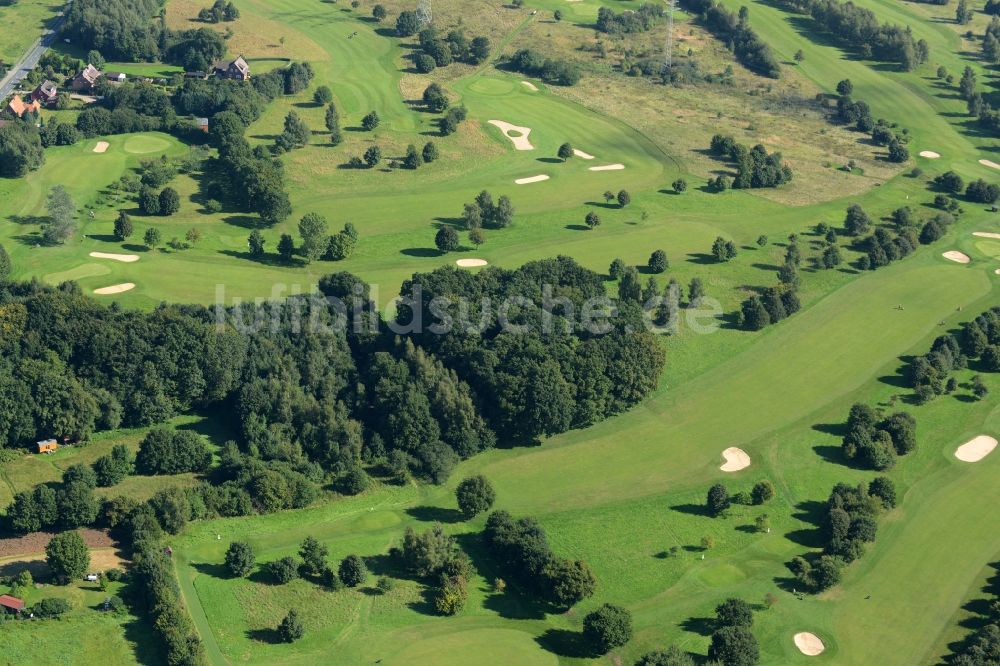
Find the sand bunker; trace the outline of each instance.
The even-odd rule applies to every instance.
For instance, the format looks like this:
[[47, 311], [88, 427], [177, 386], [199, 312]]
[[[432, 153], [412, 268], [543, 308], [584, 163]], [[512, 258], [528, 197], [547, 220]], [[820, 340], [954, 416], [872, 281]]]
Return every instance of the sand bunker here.
[[514, 182], [519, 185], [534, 183], [549, 180], [550, 176], [543, 174], [535, 176], [517, 179]]
[[825, 650], [825, 646], [821, 639], [813, 633], [807, 632], [796, 633], [793, 639], [796, 646], [805, 656], [816, 656], [820, 654]]
[[529, 81], [522, 81], [522, 84], [532, 91], [538, 91], [538, 89], [536, 85]]
[[955, 452], [955, 457], [964, 462], [977, 462], [983, 459], [996, 448], [998, 444], [998, 440], [990, 436], [984, 435], [980, 435], [959, 447]]
[[527, 138], [531, 131], [531, 128], [517, 126], [507, 122], [498, 120], [488, 120], [489, 123], [499, 128], [504, 134], [513, 144], [516, 150], [533, 150], [534, 147]]
[[973, 232], [973, 236], [995, 239], [1000, 239], [1000, 233], [982, 232]]
[[983, 159], [978, 161], [980, 165], [986, 166], [991, 168], [1000, 170], [1000, 165], [990, 160]]
[[93, 292], [98, 295], [113, 295], [129, 291], [135, 288], [135, 283], [125, 283], [98, 289]]
[[918, 156], [930, 159], [936, 159], [940, 157], [939, 153], [932, 151], [926, 150], [920, 152]]
[[625, 165], [619, 163], [615, 164], [606, 165], [591, 167], [588, 169], [591, 171], [608, 171], [621, 170], [625, 169]]
[[751, 460], [748, 454], [740, 448], [734, 447], [730, 447], [723, 451], [722, 455], [726, 462], [720, 468], [721, 471], [728, 472], [737, 472], [750, 466]]
[[456, 261], [456, 264], [460, 267], [468, 268], [473, 267], [480, 267], [488, 265], [488, 261], [481, 259], [461, 259]]
[[591, 160], [595, 159], [594, 156], [587, 153], [583, 151], [578, 149], [574, 149], [573, 152], [575, 156], [585, 160]]
[[943, 252], [942, 256], [949, 260], [959, 263], [964, 264], [970, 263], [970, 258], [963, 253], [955, 250]]
[[101, 141], [96, 144], [93, 150], [94, 153], [105, 153], [111, 145], [105, 141]]
[[107, 259], [127, 263], [133, 263], [139, 261], [140, 257], [136, 255], [117, 254], [97, 252], [92, 252], [88, 255], [94, 258]]

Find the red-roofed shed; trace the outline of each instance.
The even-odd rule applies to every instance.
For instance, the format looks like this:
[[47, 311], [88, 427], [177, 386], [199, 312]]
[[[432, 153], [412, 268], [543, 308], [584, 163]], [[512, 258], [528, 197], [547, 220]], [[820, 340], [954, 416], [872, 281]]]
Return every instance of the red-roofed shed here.
[[4, 594], [6, 595], [0, 595], [0, 606], [6, 609], [10, 612], [18, 613], [24, 610], [25, 606], [25, 602], [22, 600], [12, 596]]

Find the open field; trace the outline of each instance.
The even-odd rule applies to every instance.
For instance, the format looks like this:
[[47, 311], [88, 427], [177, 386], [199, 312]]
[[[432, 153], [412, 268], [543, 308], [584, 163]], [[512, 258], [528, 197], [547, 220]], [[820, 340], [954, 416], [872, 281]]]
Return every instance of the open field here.
[[[972, 203], [943, 239], [879, 270], [818, 269], [818, 222], [841, 228], [846, 206], [858, 202], [877, 219], [906, 204], [929, 217], [933, 176], [952, 169], [967, 179], [998, 177], [981, 159], [996, 158], [996, 141], [973, 130], [956, 90], [933, 77], [938, 64], [957, 75], [968, 62], [988, 86], [997, 75], [963, 50], [977, 48], [951, 20], [954, 8], [887, 0], [857, 0], [884, 20], [906, 25], [931, 45], [931, 61], [910, 74], [859, 58], [812, 31], [811, 21], [767, 3], [752, 3], [749, 21], [783, 63], [783, 79], [770, 83], [736, 66], [732, 84], [668, 87], [615, 71], [628, 54], [615, 42], [602, 58], [592, 24], [600, 6], [637, 8], [639, 2], [528, 0], [520, 11], [493, 1], [444, 0], [434, 5], [440, 26], [490, 36], [495, 56], [537, 44], [581, 63], [586, 72], [580, 85], [564, 89], [490, 66], [453, 65], [423, 76], [410, 67], [413, 42], [387, 35], [402, 2], [386, 2], [391, 17], [381, 26], [368, 19], [372, 2], [303, 4], [297, 0], [236, 0], [242, 12], [228, 47], [265, 71], [287, 60], [308, 60], [318, 73], [310, 91], [276, 100], [247, 133], [253, 145], [270, 145], [293, 109], [315, 130], [310, 145], [282, 157], [295, 215], [263, 231], [270, 252], [305, 212], [323, 213], [335, 229], [350, 220], [361, 232], [357, 250], [347, 261], [306, 264], [250, 259], [245, 241], [257, 220], [237, 212], [207, 213], [196, 174], [176, 177], [182, 210], [167, 219], [133, 215], [137, 233], [129, 243], [115, 242], [111, 227], [121, 205], [105, 187], [148, 158], [183, 156], [190, 148], [161, 133], [104, 137], [46, 151], [46, 166], [21, 180], [0, 181], [0, 240], [12, 254], [17, 278], [79, 282], [84, 292], [125, 283], [136, 288], [100, 298], [147, 310], [163, 301], [209, 303], [217, 299], [278, 297], [311, 289], [321, 275], [343, 269], [375, 284], [378, 303], [386, 304], [410, 274], [475, 258], [503, 268], [562, 253], [603, 274], [614, 257], [643, 267], [652, 249], [664, 248], [681, 286], [698, 276], [727, 314], [759, 286], [773, 284], [791, 233], [803, 248], [801, 312], [758, 333], [737, 330], [729, 323], [704, 336], [686, 326], [663, 341], [669, 360], [658, 389], [641, 407], [588, 428], [549, 438], [541, 446], [490, 451], [463, 462], [444, 486], [377, 484], [361, 495], [270, 515], [196, 522], [170, 541], [182, 594], [212, 664], [466, 664], [632, 664], [645, 652], [672, 644], [704, 656], [716, 605], [734, 595], [762, 606], [754, 626], [763, 664], [935, 664], [964, 633], [956, 627], [1000, 556], [1000, 517], [993, 510], [1000, 486], [1000, 452], [972, 464], [955, 459], [956, 448], [978, 436], [1000, 437], [1000, 375], [984, 374], [990, 394], [977, 402], [969, 393], [975, 369], [958, 371], [959, 390], [918, 407], [902, 372], [910, 356], [925, 353], [934, 339], [995, 304], [1000, 242], [1000, 217]], [[821, 504], [835, 483], [867, 483], [876, 473], [849, 465], [840, 452], [841, 425], [854, 402], [910, 411], [917, 418], [919, 446], [891, 470], [901, 504], [881, 519], [878, 539], [831, 590], [815, 596], [797, 594], [785, 563], [819, 545]], [[497, 508], [538, 518], [558, 555], [589, 562], [599, 581], [596, 595], [564, 614], [547, 614], [516, 590], [493, 591], [497, 572], [478, 539], [485, 516], [465, 522], [454, 508], [454, 486], [471, 474], [484, 474], [497, 489]], [[73, 655], [81, 642], [89, 650], [66, 663], [149, 663], [143, 625], [87, 611], [55, 623], [19, 623], [0, 630], [0, 649], [30, 663], [45, 654]], [[393, 569], [385, 555], [410, 525], [423, 530], [437, 520], [456, 536], [475, 564], [467, 607], [454, 619], [435, 616], [423, 585]], [[231, 540], [248, 540], [260, 565], [295, 552], [307, 535], [329, 546], [331, 563], [353, 553], [368, 557], [373, 575], [363, 587], [332, 592], [304, 579], [274, 586], [261, 571], [233, 580], [221, 563]], [[704, 180], [732, 170], [706, 153], [716, 131], [781, 152], [797, 173], [794, 182], [777, 190], [708, 192]], [[874, 112], [909, 129], [911, 161], [900, 168], [857, 134], [828, 122], [812, 101], [845, 77]], [[49, 457], [27, 456], [0, 469], [0, 508], [19, 490], [58, 479], [68, 464], [92, 461], [120, 442], [136, 447], [142, 432], [114, 432]], [[443, 225], [460, 226], [461, 207], [483, 189], [510, 196], [517, 211], [512, 227], [486, 231], [487, 243], [444, 255], [434, 248], [434, 233]], [[622, 604], [635, 616], [631, 643], [598, 659], [579, 650], [583, 615], [604, 602]], [[81, 210], [80, 233], [62, 247], [42, 247], [37, 229], [46, 193], [54, 184], [65, 184]], [[723, 518], [708, 518], [702, 507], [707, 486], [722, 481], [735, 493], [766, 477], [778, 493], [766, 507], [739, 505]], [[345, 169], [346, 161], [376, 144], [391, 158], [435, 140], [442, 158], [419, 169]], [[678, 15], [679, 52], [718, 73], [732, 56], [688, 15]], [[435, 119], [417, 100], [432, 80], [468, 109], [468, 118], [453, 137], [437, 137]], [[332, 147], [310, 93], [317, 85], [332, 86], [345, 139]], [[132, 477], [106, 492], [145, 498], [163, 486], [194, 484], [194, 475], [158, 478]], [[149, 250], [135, 240], [152, 225], [168, 240], [196, 227], [203, 239], [189, 250]], [[277, 643], [274, 628], [293, 606], [303, 614], [306, 634], [293, 645]], [[222, 419], [185, 417], [172, 425], [198, 429], [218, 444], [231, 437]], [[168, 0], [167, 24], [190, 29], [203, 2]], [[739, 256], [720, 265], [708, 253], [717, 236], [735, 241]], [[816, 658], [802, 655], [793, 638], [801, 631], [817, 635], [826, 649]], [[751, 466], [731, 473], [719, 469], [730, 446], [748, 453]], [[665, 36], [664, 23], [637, 39], [635, 49], [653, 54]], [[490, 120], [530, 129], [528, 150]], [[61, 591], [84, 607], [97, 602], [92, 590], [74, 586]], [[601, 194], [624, 189], [633, 195], [627, 208], [605, 202]], [[375, 132], [362, 132], [359, 120], [374, 109], [383, 120]], [[592, 158], [554, 159], [566, 141]], [[587, 211], [598, 211], [603, 225], [591, 231], [582, 224]], [[388, 594], [373, 589], [379, 574], [396, 579]], [[120, 66], [129, 73], [168, 71], [159, 65]], [[751, 528], [762, 512], [771, 520], [769, 534]], [[683, 195], [670, 188], [678, 176], [691, 183]], [[980, 34], [988, 21], [978, 13], [970, 28]], [[948, 261], [945, 251], [961, 252], [970, 263]], [[91, 253], [136, 256], [129, 263]]]
[[59, 0], [21, 0], [7, 5], [0, 5], [0, 25], [4, 26], [0, 34], [0, 63], [9, 63], [17, 61], [24, 54], [34, 41], [40, 37], [45, 27], [65, 4]]

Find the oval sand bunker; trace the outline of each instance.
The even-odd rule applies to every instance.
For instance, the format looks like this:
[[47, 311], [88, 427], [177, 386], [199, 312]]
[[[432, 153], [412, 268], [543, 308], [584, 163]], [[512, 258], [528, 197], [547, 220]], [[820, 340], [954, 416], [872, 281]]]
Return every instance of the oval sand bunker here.
[[476, 267], [480, 267], [488, 265], [488, 261], [481, 259], [461, 259], [456, 261], [456, 264], [460, 267], [467, 268]]
[[135, 288], [135, 283], [124, 283], [121, 284], [94, 290], [94, 293], [98, 295], [110, 295], [117, 294], [129, 291]]
[[973, 236], [993, 239], [1000, 239], [1000, 233], [984, 232], [973, 232]]
[[625, 165], [618, 163], [619, 164], [614, 164], [591, 167], [588, 170], [597, 172], [602, 171], [612, 171], [621, 170], [625, 169]]
[[140, 257], [137, 255], [132, 255], [108, 253], [96, 252], [91, 252], [88, 256], [95, 258], [105, 259], [127, 263], [131, 263], [139, 261]]
[[978, 462], [984, 458], [995, 449], [998, 444], [997, 439], [986, 435], [980, 435], [959, 447], [955, 452], [955, 457], [964, 462]]
[[751, 460], [748, 454], [740, 448], [734, 447], [730, 447], [723, 451], [722, 455], [726, 462], [719, 469], [724, 472], [737, 472], [750, 466]]
[[958, 251], [952, 250], [952, 251], [943, 252], [942, 256], [948, 260], [963, 264], [967, 264], [970, 263], [970, 258], [963, 253]]
[[930, 159], [936, 159], [940, 157], [939, 153], [932, 151], [926, 150], [920, 152], [918, 156]]
[[550, 176], [542, 174], [539, 175], [517, 179], [514, 182], [519, 185], [529, 184], [549, 180]]
[[821, 639], [813, 633], [807, 632], [799, 632], [793, 637], [794, 643], [801, 653], [808, 656], [816, 656], [820, 654], [825, 650], [825, 646]]
[[93, 153], [105, 153], [111, 145], [105, 141], [99, 141], [93, 149]]
[[983, 159], [979, 160], [979, 164], [995, 169], [1000, 169], [1000, 165], [990, 160]]

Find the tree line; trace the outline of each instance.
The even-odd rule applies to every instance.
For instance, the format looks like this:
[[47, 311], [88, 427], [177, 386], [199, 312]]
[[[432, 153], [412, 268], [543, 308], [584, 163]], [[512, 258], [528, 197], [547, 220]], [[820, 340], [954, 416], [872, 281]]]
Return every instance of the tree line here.
[[537, 51], [530, 49], [521, 49], [515, 53], [507, 60], [506, 64], [511, 70], [539, 78], [548, 83], [566, 86], [576, 85], [581, 76], [579, 66], [572, 62], [564, 59], [547, 58]]
[[602, 32], [614, 35], [645, 32], [649, 30], [664, 18], [665, 12], [664, 7], [658, 4], [644, 3], [635, 10], [626, 10], [618, 13], [607, 7], [600, 7], [597, 14], [596, 29]]
[[681, 4], [685, 9], [701, 16], [706, 27], [732, 51], [738, 61], [751, 71], [760, 75], [772, 78], [780, 78], [780, 64], [771, 49], [749, 25], [749, 9], [743, 5], [736, 14], [714, 0], [683, 0]]
[[[759, 144], [751, 148], [737, 142], [732, 136], [717, 134], [711, 138], [710, 149], [715, 156], [737, 163], [737, 173], [730, 186], [739, 189], [773, 187], [790, 182], [793, 176], [791, 167], [783, 163], [781, 153], [776, 152], [769, 154], [764, 146]], [[730, 185], [727, 179], [725, 186], [717, 189], [726, 189]]]
[[819, 27], [837, 42], [857, 50], [862, 57], [898, 63], [903, 71], [910, 71], [929, 60], [929, 46], [924, 39], [915, 40], [908, 27], [887, 23], [881, 23], [873, 11], [850, 2], [841, 2], [837, 0], [782, 0], [781, 4], [795, 11], [810, 15]]

